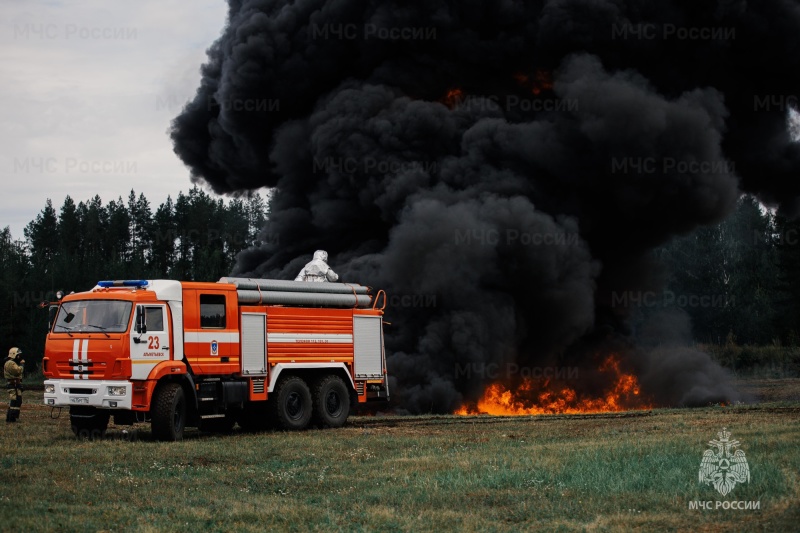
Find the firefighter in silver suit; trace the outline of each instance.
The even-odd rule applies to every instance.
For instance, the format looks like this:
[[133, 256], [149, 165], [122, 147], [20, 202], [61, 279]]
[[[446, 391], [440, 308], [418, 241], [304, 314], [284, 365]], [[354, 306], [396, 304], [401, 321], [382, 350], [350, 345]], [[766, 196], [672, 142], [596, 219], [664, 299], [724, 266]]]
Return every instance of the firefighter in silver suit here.
[[7, 387], [9, 395], [10, 404], [7, 413], [7, 422], [16, 422], [19, 417], [22, 400], [22, 380], [25, 360], [21, 358], [22, 353], [20, 349], [16, 347], [12, 347], [9, 351], [7, 360], [4, 366], [4, 376], [7, 381]]
[[336, 282], [339, 276], [327, 265], [328, 253], [323, 250], [319, 250], [314, 253], [313, 260], [306, 264], [294, 280], [296, 281], [319, 282]]

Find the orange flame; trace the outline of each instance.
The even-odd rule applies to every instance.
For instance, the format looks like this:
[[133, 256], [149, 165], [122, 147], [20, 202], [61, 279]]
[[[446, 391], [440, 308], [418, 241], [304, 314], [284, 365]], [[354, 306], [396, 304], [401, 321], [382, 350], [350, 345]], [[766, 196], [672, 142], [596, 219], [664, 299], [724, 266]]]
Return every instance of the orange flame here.
[[533, 94], [537, 96], [544, 91], [548, 91], [553, 89], [553, 80], [552, 73], [547, 70], [537, 69], [533, 75], [533, 79], [529, 76], [523, 73], [517, 73], [513, 75], [513, 78], [521, 85], [530, 89]]
[[620, 361], [615, 355], [609, 355], [599, 367], [600, 372], [608, 374], [614, 379], [613, 385], [602, 397], [596, 398], [581, 397], [575, 390], [567, 386], [554, 384], [548, 379], [539, 382], [531, 378], [525, 378], [520, 386], [514, 391], [508, 389], [499, 383], [489, 385], [477, 403], [472, 405], [463, 405], [454, 413], [458, 415], [485, 414], [504, 416], [550, 414], [573, 414], [649, 409], [653, 407], [642, 397], [637, 378], [633, 375], [624, 373], [620, 368]]
[[463, 101], [465, 96], [463, 91], [459, 88], [454, 88], [447, 91], [446, 95], [442, 98], [441, 102], [445, 104], [448, 108], [453, 109]]

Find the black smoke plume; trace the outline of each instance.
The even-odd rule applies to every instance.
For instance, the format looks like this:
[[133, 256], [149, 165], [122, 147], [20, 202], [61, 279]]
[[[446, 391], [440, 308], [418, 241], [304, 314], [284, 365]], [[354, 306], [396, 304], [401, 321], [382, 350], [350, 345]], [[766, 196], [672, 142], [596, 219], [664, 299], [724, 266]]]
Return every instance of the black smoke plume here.
[[512, 1], [231, 0], [226, 28], [208, 52], [199, 89], [172, 126], [175, 150], [196, 179], [223, 193], [241, 194], [260, 187], [274, 187], [264, 246], [241, 253], [235, 274], [291, 279], [316, 249], [326, 249], [341, 278], [383, 288], [390, 294], [386, 343], [398, 406], [413, 412], [448, 412], [480, 395], [489, 380], [513, 381], [519, 376], [490, 374], [485, 369], [540, 367], [550, 364], [597, 368], [597, 358], [613, 349], [640, 376], [645, 392], [663, 405], [690, 405], [737, 399], [723, 372], [703, 354], [665, 343], [636, 343], [631, 318], [637, 294], [658, 289], [658, 270], [649, 257], [653, 247], [729, 215], [742, 191], [755, 192], [764, 201], [789, 212], [800, 207], [800, 147], [789, 137], [786, 114], [797, 93], [796, 73], [800, 71], [800, 9], [793, 0], [719, 1], [584, 0]]

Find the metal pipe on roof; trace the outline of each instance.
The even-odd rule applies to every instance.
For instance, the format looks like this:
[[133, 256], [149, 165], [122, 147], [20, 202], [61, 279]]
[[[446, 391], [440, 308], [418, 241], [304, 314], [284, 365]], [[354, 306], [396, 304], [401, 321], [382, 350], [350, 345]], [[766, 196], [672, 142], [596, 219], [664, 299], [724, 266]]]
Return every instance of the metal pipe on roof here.
[[344, 283], [314, 282], [279, 280], [250, 278], [223, 277], [218, 281], [221, 283], [230, 283], [235, 285], [238, 290], [271, 291], [289, 292], [312, 293], [352, 294], [368, 295], [370, 288], [359, 284]]
[[369, 307], [372, 303], [372, 297], [367, 294], [342, 294], [318, 292], [299, 292], [264, 290], [241, 290], [237, 290], [239, 304], [246, 304], [298, 305], [309, 306], [334, 307]]

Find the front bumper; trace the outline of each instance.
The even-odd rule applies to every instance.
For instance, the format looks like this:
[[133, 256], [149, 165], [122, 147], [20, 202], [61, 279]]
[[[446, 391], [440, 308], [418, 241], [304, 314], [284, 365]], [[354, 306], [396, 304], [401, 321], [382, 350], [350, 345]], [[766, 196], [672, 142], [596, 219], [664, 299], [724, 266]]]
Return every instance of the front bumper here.
[[[132, 403], [132, 384], [127, 381], [93, 380], [45, 380], [44, 404], [53, 407], [67, 407], [71, 406], [92, 407], [104, 409], [131, 409]], [[124, 387], [125, 395], [109, 395], [109, 387]], [[48, 392], [48, 386], [54, 386], [54, 392]]]

